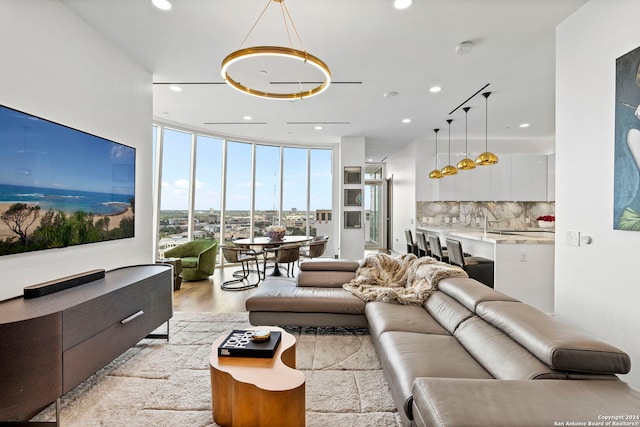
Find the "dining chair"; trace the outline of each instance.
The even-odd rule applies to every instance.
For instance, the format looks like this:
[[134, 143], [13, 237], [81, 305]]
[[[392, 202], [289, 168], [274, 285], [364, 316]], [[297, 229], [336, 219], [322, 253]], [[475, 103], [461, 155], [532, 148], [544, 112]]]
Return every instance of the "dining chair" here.
[[462, 268], [472, 278], [492, 288], [494, 287], [494, 261], [486, 258], [473, 256], [465, 256], [460, 241], [447, 238], [446, 241], [451, 265], [456, 265]]
[[[221, 284], [221, 289], [231, 291], [236, 291], [249, 289], [258, 286], [261, 278], [258, 266], [258, 258], [256, 253], [253, 249], [235, 246], [236, 245], [224, 245], [220, 247], [225, 261], [232, 263], [240, 263], [243, 269], [232, 272], [233, 279], [225, 281]], [[257, 275], [257, 280], [255, 283], [251, 283], [248, 279], [250, 273], [254, 271], [249, 268], [251, 262], [255, 262]]]
[[321, 257], [325, 251], [328, 242], [329, 236], [316, 236], [313, 241], [310, 242], [306, 245], [300, 247], [300, 256], [298, 262], [298, 266], [300, 265], [300, 261], [304, 258], [311, 259]]
[[279, 264], [287, 264], [287, 277], [295, 277], [293, 269], [300, 256], [300, 243], [293, 243], [291, 244], [285, 244], [277, 247], [265, 249], [265, 255], [263, 263], [263, 278], [266, 274], [267, 262], [270, 261], [274, 262], [274, 268], [279, 268]]

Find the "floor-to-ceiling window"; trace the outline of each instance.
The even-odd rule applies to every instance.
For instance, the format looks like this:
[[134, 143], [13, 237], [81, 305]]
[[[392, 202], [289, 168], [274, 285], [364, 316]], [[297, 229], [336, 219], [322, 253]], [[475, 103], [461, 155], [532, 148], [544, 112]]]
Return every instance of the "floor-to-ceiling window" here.
[[196, 140], [195, 177], [194, 216], [193, 238], [215, 239], [220, 241], [220, 228], [222, 197], [221, 193], [222, 183], [222, 165], [224, 140], [207, 136], [198, 135]]
[[220, 241], [229, 242], [234, 239], [250, 237], [251, 219], [250, 215], [253, 184], [252, 163], [252, 155], [253, 145], [249, 143], [229, 141], [227, 143], [226, 176], [225, 226], [224, 235]]
[[189, 215], [189, 197], [191, 168], [190, 164], [193, 134], [166, 128], [163, 132], [161, 181], [160, 190], [159, 239], [158, 248], [160, 257], [165, 250], [190, 240], [188, 235]]
[[165, 127], [156, 123], [153, 128], [155, 165], [161, 165], [156, 181], [161, 182], [158, 193], [159, 202], [155, 214], [158, 219], [158, 256], [165, 250], [186, 241], [199, 238], [208, 238], [228, 243], [235, 238], [263, 235], [269, 225], [281, 224], [287, 226], [287, 234], [332, 235], [332, 192], [333, 186], [332, 171], [333, 149], [310, 147], [299, 147], [255, 142], [227, 140], [219, 137]]

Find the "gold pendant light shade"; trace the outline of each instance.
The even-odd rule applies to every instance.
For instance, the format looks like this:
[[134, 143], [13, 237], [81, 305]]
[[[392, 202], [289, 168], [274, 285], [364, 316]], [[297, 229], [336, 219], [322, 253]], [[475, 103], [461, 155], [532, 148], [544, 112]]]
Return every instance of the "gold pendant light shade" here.
[[[476, 166], [475, 162], [467, 157], [459, 161], [456, 165], [458, 169], [463, 170], [470, 170], [475, 168]], [[465, 112], [465, 156], [469, 156], [468, 149], [468, 112], [471, 107], [464, 107], [463, 109]]]
[[450, 135], [450, 131], [452, 119], [448, 119], [446, 120], [449, 126], [449, 136], [448, 134], [449, 142], [449, 165], [448, 165], [441, 169], [442, 174], [446, 176], [449, 176], [457, 174], [458, 172], [457, 168], [451, 164]]
[[497, 164], [499, 160], [497, 156], [493, 153], [489, 152], [484, 152], [477, 157], [475, 161], [476, 164], [485, 166], [486, 165], [492, 165]]
[[491, 165], [497, 164], [499, 160], [497, 156], [493, 153], [488, 151], [488, 98], [491, 94], [491, 92], [485, 92], [481, 94], [485, 97], [486, 111], [485, 120], [485, 151], [476, 158], [475, 163], [482, 166]]
[[443, 175], [448, 176], [454, 175], [458, 173], [458, 171], [456, 167], [452, 165], [446, 165], [441, 171]]
[[437, 168], [437, 151], [438, 153], [437, 146], [438, 142], [437, 135], [440, 129], [434, 129], [435, 136], [436, 140], [435, 149], [435, 154], [434, 158], [435, 166], [436, 168], [429, 173], [429, 178], [434, 179], [439, 179], [444, 177], [444, 176], [441, 171]]

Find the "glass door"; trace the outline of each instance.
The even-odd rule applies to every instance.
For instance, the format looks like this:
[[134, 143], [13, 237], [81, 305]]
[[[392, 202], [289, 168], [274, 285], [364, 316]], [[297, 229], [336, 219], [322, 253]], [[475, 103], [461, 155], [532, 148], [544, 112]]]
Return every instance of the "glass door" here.
[[365, 249], [370, 250], [381, 249], [385, 248], [383, 220], [384, 216], [383, 191], [382, 168], [382, 164], [367, 164], [365, 170], [364, 200], [365, 222]]

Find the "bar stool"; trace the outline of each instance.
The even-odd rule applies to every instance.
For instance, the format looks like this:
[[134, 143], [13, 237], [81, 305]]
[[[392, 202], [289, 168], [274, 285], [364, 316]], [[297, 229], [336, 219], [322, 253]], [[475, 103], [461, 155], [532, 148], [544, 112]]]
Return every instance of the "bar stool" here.
[[451, 264], [461, 267], [472, 278], [492, 288], [494, 287], [494, 261], [483, 257], [465, 256], [460, 241], [451, 239], [446, 239], [447, 246]]
[[416, 238], [418, 250], [418, 255], [419, 257], [430, 256], [431, 254], [431, 250], [430, 252], [429, 246], [426, 240], [425, 233], [423, 232], [417, 232], [416, 234]]
[[449, 263], [449, 256], [447, 248], [442, 248], [439, 236], [437, 236], [430, 234], [428, 237], [431, 252], [431, 256], [439, 261]]
[[418, 249], [416, 244], [412, 236], [411, 230], [407, 229], [404, 230], [406, 240], [407, 248], [407, 254], [413, 253], [412, 254], [418, 255]]

